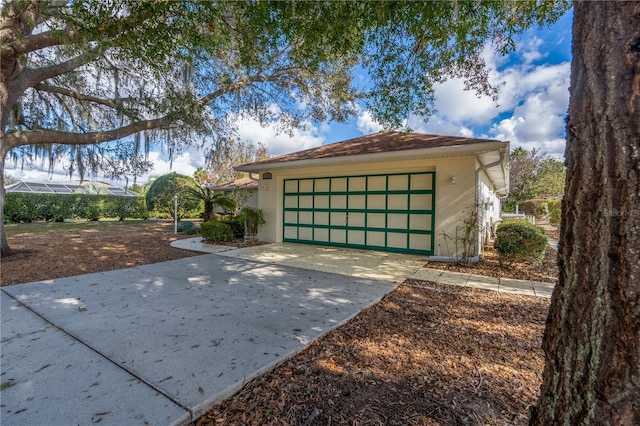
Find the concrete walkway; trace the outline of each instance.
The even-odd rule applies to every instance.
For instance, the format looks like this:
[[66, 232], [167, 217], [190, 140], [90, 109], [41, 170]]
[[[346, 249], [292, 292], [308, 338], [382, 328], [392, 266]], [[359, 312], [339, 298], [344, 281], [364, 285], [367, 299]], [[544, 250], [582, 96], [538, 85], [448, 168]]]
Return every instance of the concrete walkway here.
[[273, 243], [239, 249], [227, 246], [204, 244], [200, 237], [173, 241], [172, 246], [198, 251], [217, 253], [221, 255], [274, 264], [290, 266], [319, 271], [330, 272], [357, 277], [388, 281], [399, 283], [408, 278], [436, 282], [442, 284], [465, 286], [500, 292], [550, 298], [554, 287], [553, 283], [503, 278], [495, 278], [465, 273], [452, 272], [424, 267], [428, 261], [428, 257], [372, 251], [289, 243]]
[[476, 288], [500, 292], [550, 298], [555, 284], [550, 283], [526, 280], [520, 280], [504, 278], [496, 278], [465, 273], [452, 272], [429, 268], [423, 268], [407, 278], [418, 280], [430, 281], [442, 284], [453, 285]]

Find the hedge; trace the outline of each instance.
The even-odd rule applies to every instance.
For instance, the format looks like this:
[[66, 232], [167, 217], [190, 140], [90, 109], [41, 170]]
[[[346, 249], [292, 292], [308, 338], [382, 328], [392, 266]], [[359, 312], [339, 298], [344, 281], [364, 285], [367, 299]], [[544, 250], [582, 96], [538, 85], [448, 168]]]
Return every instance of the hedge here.
[[541, 261], [544, 256], [547, 244], [547, 239], [546, 232], [540, 227], [534, 225], [525, 220], [508, 220], [502, 222], [498, 227], [496, 231], [496, 238], [494, 242], [494, 247], [497, 251], [500, 263], [510, 263], [517, 260], [536, 260]]
[[16, 223], [42, 220], [51, 221], [62, 221], [76, 218], [94, 220], [110, 217], [117, 217], [121, 219], [130, 218], [146, 218], [148, 215], [143, 197], [126, 197], [110, 195], [76, 194], [40, 194], [11, 192], [6, 194], [4, 209], [5, 221]]
[[201, 224], [200, 229], [200, 233], [203, 239], [214, 242], [228, 242], [233, 240], [234, 236], [232, 228], [228, 224], [218, 221], [212, 222], [205, 222]]

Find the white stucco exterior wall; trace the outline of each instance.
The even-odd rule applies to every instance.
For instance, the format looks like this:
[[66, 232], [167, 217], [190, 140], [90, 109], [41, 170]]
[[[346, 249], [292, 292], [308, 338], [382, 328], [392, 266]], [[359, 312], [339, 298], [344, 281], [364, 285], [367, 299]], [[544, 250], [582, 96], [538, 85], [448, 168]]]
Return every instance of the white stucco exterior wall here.
[[[339, 176], [354, 176], [370, 174], [378, 174], [435, 171], [435, 211], [434, 256], [455, 256], [455, 245], [445, 239], [442, 232], [454, 237], [461, 222], [465, 217], [466, 210], [472, 208], [475, 203], [475, 184], [476, 156], [459, 157], [429, 158], [361, 164], [339, 165], [321, 165], [323, 161], [318, 161], [319, 166], [313, 167], [279, 169], [277, 168], [270, 169], [265, 164], [265, 169], [260, 171], [258, 207], [264, 211], [267, 223], [260, 231], [259, 237], [262, 241], [275, 242], [282, 242], [283, 234], [282, 224], [283, 220], [283, 187], [285, 179]], [[262, 179], [265, 172], [271, 173], [272, 179]], [[455, 185], [451, 180], [455, 176]]]

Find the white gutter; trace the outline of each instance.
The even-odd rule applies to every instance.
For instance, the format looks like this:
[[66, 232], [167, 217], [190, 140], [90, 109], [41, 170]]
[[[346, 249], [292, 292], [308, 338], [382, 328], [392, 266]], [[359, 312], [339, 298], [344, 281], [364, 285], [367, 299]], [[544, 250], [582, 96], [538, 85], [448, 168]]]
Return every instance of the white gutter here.
[[[481, 202], [480, 197], [481, 195], [479, 185], [479, 177], [481, 172], [486, 170], [490, 168], [498, 166], [502, 164], [505, 158], [505, 152], [502, 148], [500, 151], [500, 158], [494, 162], [485, 165], [481, 165], [480, 167], [476, 169], [475, 173], [476, 209], [480, 209]], [[480, 249], [480, 239], [477, 234], [475, 246], [475, 250], [476, 256], [470, 260], [476, 263], [479, 259]]]

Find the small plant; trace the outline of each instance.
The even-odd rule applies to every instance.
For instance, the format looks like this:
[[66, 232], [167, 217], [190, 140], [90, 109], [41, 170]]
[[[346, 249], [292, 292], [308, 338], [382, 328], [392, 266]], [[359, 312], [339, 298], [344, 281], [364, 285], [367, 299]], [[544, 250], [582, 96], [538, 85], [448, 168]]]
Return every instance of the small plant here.
[[256, 239], [259, 228], [263, 226], [266, 222], [264, 215], [264, 213], [261, 209], [249, 207], [243, 207], [240, 211], [238, 218], [244, 222], [245, 240]]
[[544, 256], [547, 244], [547, 239], [546, 232], [541, 228], [530, 223], [526, 220], [509, 220], [504, 222], [497, 228], [494, 246], [497, 252], [500, 264], [508, 264], [518, 260], [534, 260], [541, 261]]
[[[453, 242], [455, 249], [455, 258], [458, 263], [466, 264], [472, 259], [475, 253], [475, 244], [478, 232], [480, 228], [479, 205], [473, 204], [465, 210], [465, 217], [462, 222], [462, 226], [456, 226], [455, 237], [449, 235], [443, 231], [441, 234], [447, 246], [447, 250], [449, 251], [449, 241]], [[460, 254], [458, 258], [458, 253]]]
[[199, 228], [198, 227], [194, 222], [190, 221], [184, 221], [179, 224], [176, 230], [186, 235], [193, 235], [198, 233], [199, 232]]
[[229, 225], [218, 221], [213, 222], [205, 222], [201, 224], [200, 231], [201, 235], [205, 240], [215, 242], [228, 242], [233, 240], [233, 230]]

